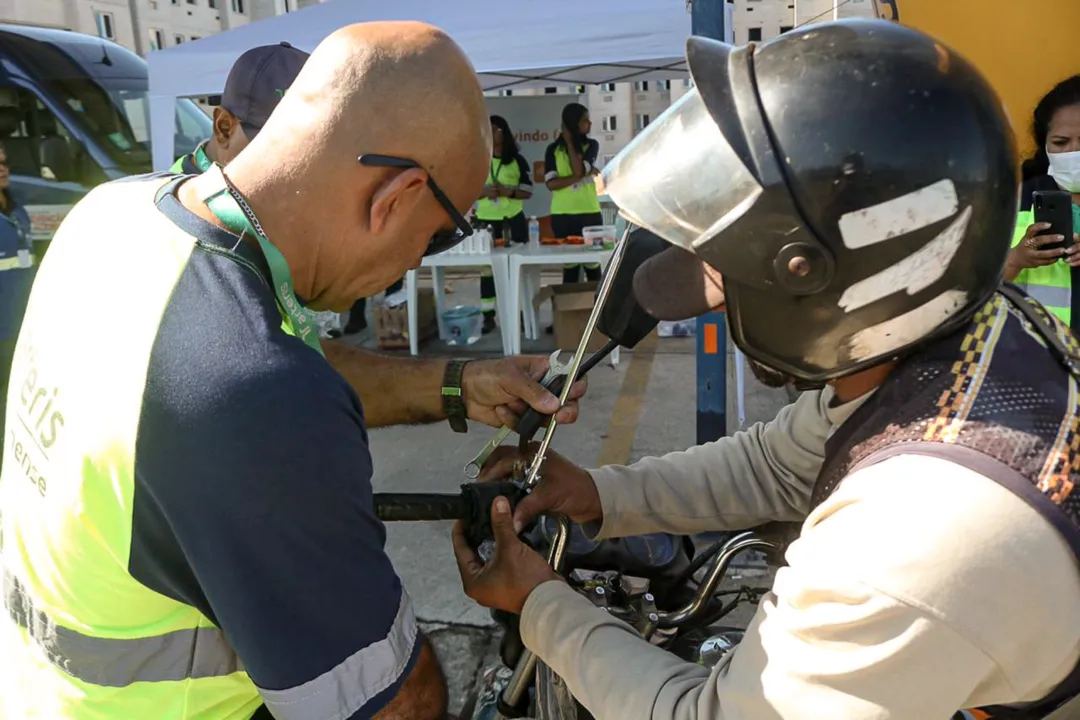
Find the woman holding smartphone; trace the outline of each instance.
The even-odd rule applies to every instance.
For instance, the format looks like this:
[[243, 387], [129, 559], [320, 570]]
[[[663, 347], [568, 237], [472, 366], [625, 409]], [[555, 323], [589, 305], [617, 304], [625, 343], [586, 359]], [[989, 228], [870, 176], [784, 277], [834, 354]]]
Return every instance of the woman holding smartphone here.
[[[1064, 80], [1043, 97], [1035, 109], [1032, 127], [1037, 153], [1024, 163], [1024, 181], [1016, 232], [1005, 270], [1005, 280], [1017, 284], [1075, 330], [1080, 328], [1080, 236], [1075, 231], [1080, 229], [1080, 74]], [[1048, 223], [1036, 223], [1033, 207], [1035, 192], [1064, 191], [1070, 193], [1074, 233], [1071, 238], [1046, 232], [1051, 228]]]

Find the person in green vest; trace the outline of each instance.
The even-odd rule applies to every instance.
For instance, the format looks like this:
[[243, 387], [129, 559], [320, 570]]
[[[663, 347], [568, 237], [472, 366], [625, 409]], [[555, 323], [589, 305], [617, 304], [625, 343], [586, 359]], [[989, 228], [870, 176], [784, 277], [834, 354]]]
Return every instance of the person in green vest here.
[[[545, 155], [545, 182], [552, 195], [551, 208], [551, 224], [553, 236], [560, 239], [582, 235], [585, 227], [604, 224], [594, 179], [599, 172], [596, 166], [600, 143], [588, 136], [591, 126], [588, 109], [579, 103], [570, 103], [563, 108], [561, 136], [547, 147]], [[580, 282], [581, 265], [564, 266], [563, 283]], [[584, 269], [586, 278], [591, 281], [600, 280], [600, 264], [587, 264]]]
[[1042, 249], [1045, 245], [1063, 242], [1061, 235], [1045, 234], [1049, 226], [1034, 220], [1032, 193], [1036, 191], [1063, 190], [1072, 193], [1073, 228], [1080, 231], [1080, 74], [1061, 82], [1041, 99], [1035, 110], [1032, 128], [1037, 151], [1035, 155], [1024, 163], [1024, 179], [1021, 195], [1021, 209], [1005, 271], [1005, 280], [1017, 284], [1075, 330], [1080, 328], [1080, 294], [1072, 290], [1080, 281], [1080, 235], [1075, 233], [1064, 249]]
[[[495, 238], [502, 237], [508, 243], [524, 244], [528, 242], [528, 220], [524, 212], [524, 201], [532, 196], [532, 183], [527, 161], [521, 154], [508, 122], [502, 116], [492, 115], [490, 119], [492, 131], [492, 156], [488, 179], [476, 210], [476, 217], [480, 224], [491, 225]], [[485, 268], [481, 278], [481, 305], [484, 317], [483, 333], [487, 334], [495, 329], [496, 304], [495, 285], [490, 268]]]
[[203, 173], [215, 162], [225, 167], [256, 136], [304, 65], [309, 55], [285, 42], [252, 48], [241, 55], [230, 70], [219, 106], [215, 108], [213, 116], [213, 135], [200, 143], [193, 152], [178, 159], [170, 169], [173, 173], [190, 175]]

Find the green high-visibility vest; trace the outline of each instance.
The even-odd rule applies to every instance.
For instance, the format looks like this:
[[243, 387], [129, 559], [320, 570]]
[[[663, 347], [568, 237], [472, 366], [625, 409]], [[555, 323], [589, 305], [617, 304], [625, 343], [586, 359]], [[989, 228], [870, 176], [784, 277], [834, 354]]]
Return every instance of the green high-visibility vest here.
[[170, 169], [170, 172], [176, 174], [200, 174], [208, 170], [213, 163], [209, 158], [205, 150], [208, 141], [204, 141], [198, 145], [194, 152], [177, 159]]
[[[195, 239], [175, 226], [152, 202], [163, 182], [148, 181], [100, 185], [68, 215], [53, 241], [54, 252], [69, 253], [37, 281], [13, 360], [0, 484], [0, 602], [0, 656], [6, 661], [0, 677], [0, 717], [4, 719], [131, 720], [138, 718], [173, 718], [187, 720], [247, 720], [264, 701], [227, 638], [201, 610], [149, 589], [132, 575], [128, 567], [132, 544], [136, 441], [148, 365], [163, 310], [195, 247]], [[138, 300], [115, 327], [105, 323], [98, 331], [108, 333], [115, 353], [106, 364], [73, 361], [61, 333], [43, 333], [40, 318], [50, 318], [73, 297], [96, 298], [97, 290], [78, 279], [83, 265], [70, 257], [76, 241], [110, 226], [117, 206], [134, 214], [146, 237], [100, 231], [93, 251], [121, 257], [141, 269], [127, 290]], [[107, 379], [86, 383], [87, 373]]]
[[[1072, 294], [1071, 281], [1071, 267], [1062, 260], [1050, 265], [1023, 269], [1013, 282], [1038, 301], [1067, 325], [1071, 323]], [[1033, 211], [1023, 211], [1019, 213], [1012, 243], [1012, 247], [1019, 245], [1028, 227], [1035, 222]], [[1073, 205], [1074, 223], [1080, 228], [1080, 211]]]
[[[557, 190], [552, 191], [551, 215], [579, 215], [600, 213], [601, 209], [593, 178], [587, 176], [573, 185]], [[569, 153], [563, 145], [559, 144], [554, 152], [558, 176], [564, 178], [573, 176], [573, 169]]]
[[[523, 199], [502, 197], [492, 199], [484, 197], [477, 204], [476, 218], [482, 221], [497, 221], [516, 216], [522, 212], [524, 203]], [[505, 188], [518, 188], [521, 182], [521, 170], [516, 158], [509, 161], [505, 161], [497, 157], [492, 157], [490, 166], [487, 186], [499, 185]]]

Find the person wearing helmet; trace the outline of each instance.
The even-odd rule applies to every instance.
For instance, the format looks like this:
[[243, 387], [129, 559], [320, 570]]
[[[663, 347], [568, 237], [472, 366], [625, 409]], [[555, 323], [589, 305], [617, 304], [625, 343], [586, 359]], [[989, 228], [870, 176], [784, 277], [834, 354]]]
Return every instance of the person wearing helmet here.
[[[764, 376], [813, 387], [768, 423], [706, 445], [627, 466], [586, 471], [550, 452], [538, 487], [511, 514], [505, 502], [494, 505], [495, 556], [482, 566], [456, 530], [455, 548], [466, 592], [483, 605], [520, 613], [521, 638], [596, 718], [926, 718], [1043, 716], [1080, 692], [1080, 496], [1071, 495], [1080, 465], [1078, 394], [1080, 347], [1063, 323], [1002, 279], [1018, 204], [1018, 156], [1001, 102], [973, 66], [941, 43], [896, 23], [852, 20], [814, 25], [761, 45], [735, 48], [701, 37], [688, 41], [688, 63], [696, 88], [634, 140], [605, 170], [606, 190], [629, 220], [677, 246], [649, 260], [635, 275], [634, 294], [654, 317], [678, 319], [725, 307], [734, 341]], [[773, 520], [802, 523], [781, 570], [737, 649], [712, 669], [688, 663], [642, 640], [631, 628], [574, 591], [514, 534], [533, 516], [564, 513], [598, 537], [747, 529]], [[485, 476], [498, 476], [512, 456], [494, 455]]]

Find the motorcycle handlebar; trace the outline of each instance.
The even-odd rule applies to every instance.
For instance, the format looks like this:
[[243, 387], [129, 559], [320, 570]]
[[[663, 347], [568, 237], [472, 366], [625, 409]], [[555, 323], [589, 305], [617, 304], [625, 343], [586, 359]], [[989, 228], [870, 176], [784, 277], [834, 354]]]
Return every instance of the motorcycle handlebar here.
[[373, 497], [375, 512], [379, 519], [388, 522], [404, 522], [454, 520], [465, 518], [467, 510], [464, 499], [460, 493], [450, 494], [424, 493], [376, 493]]

